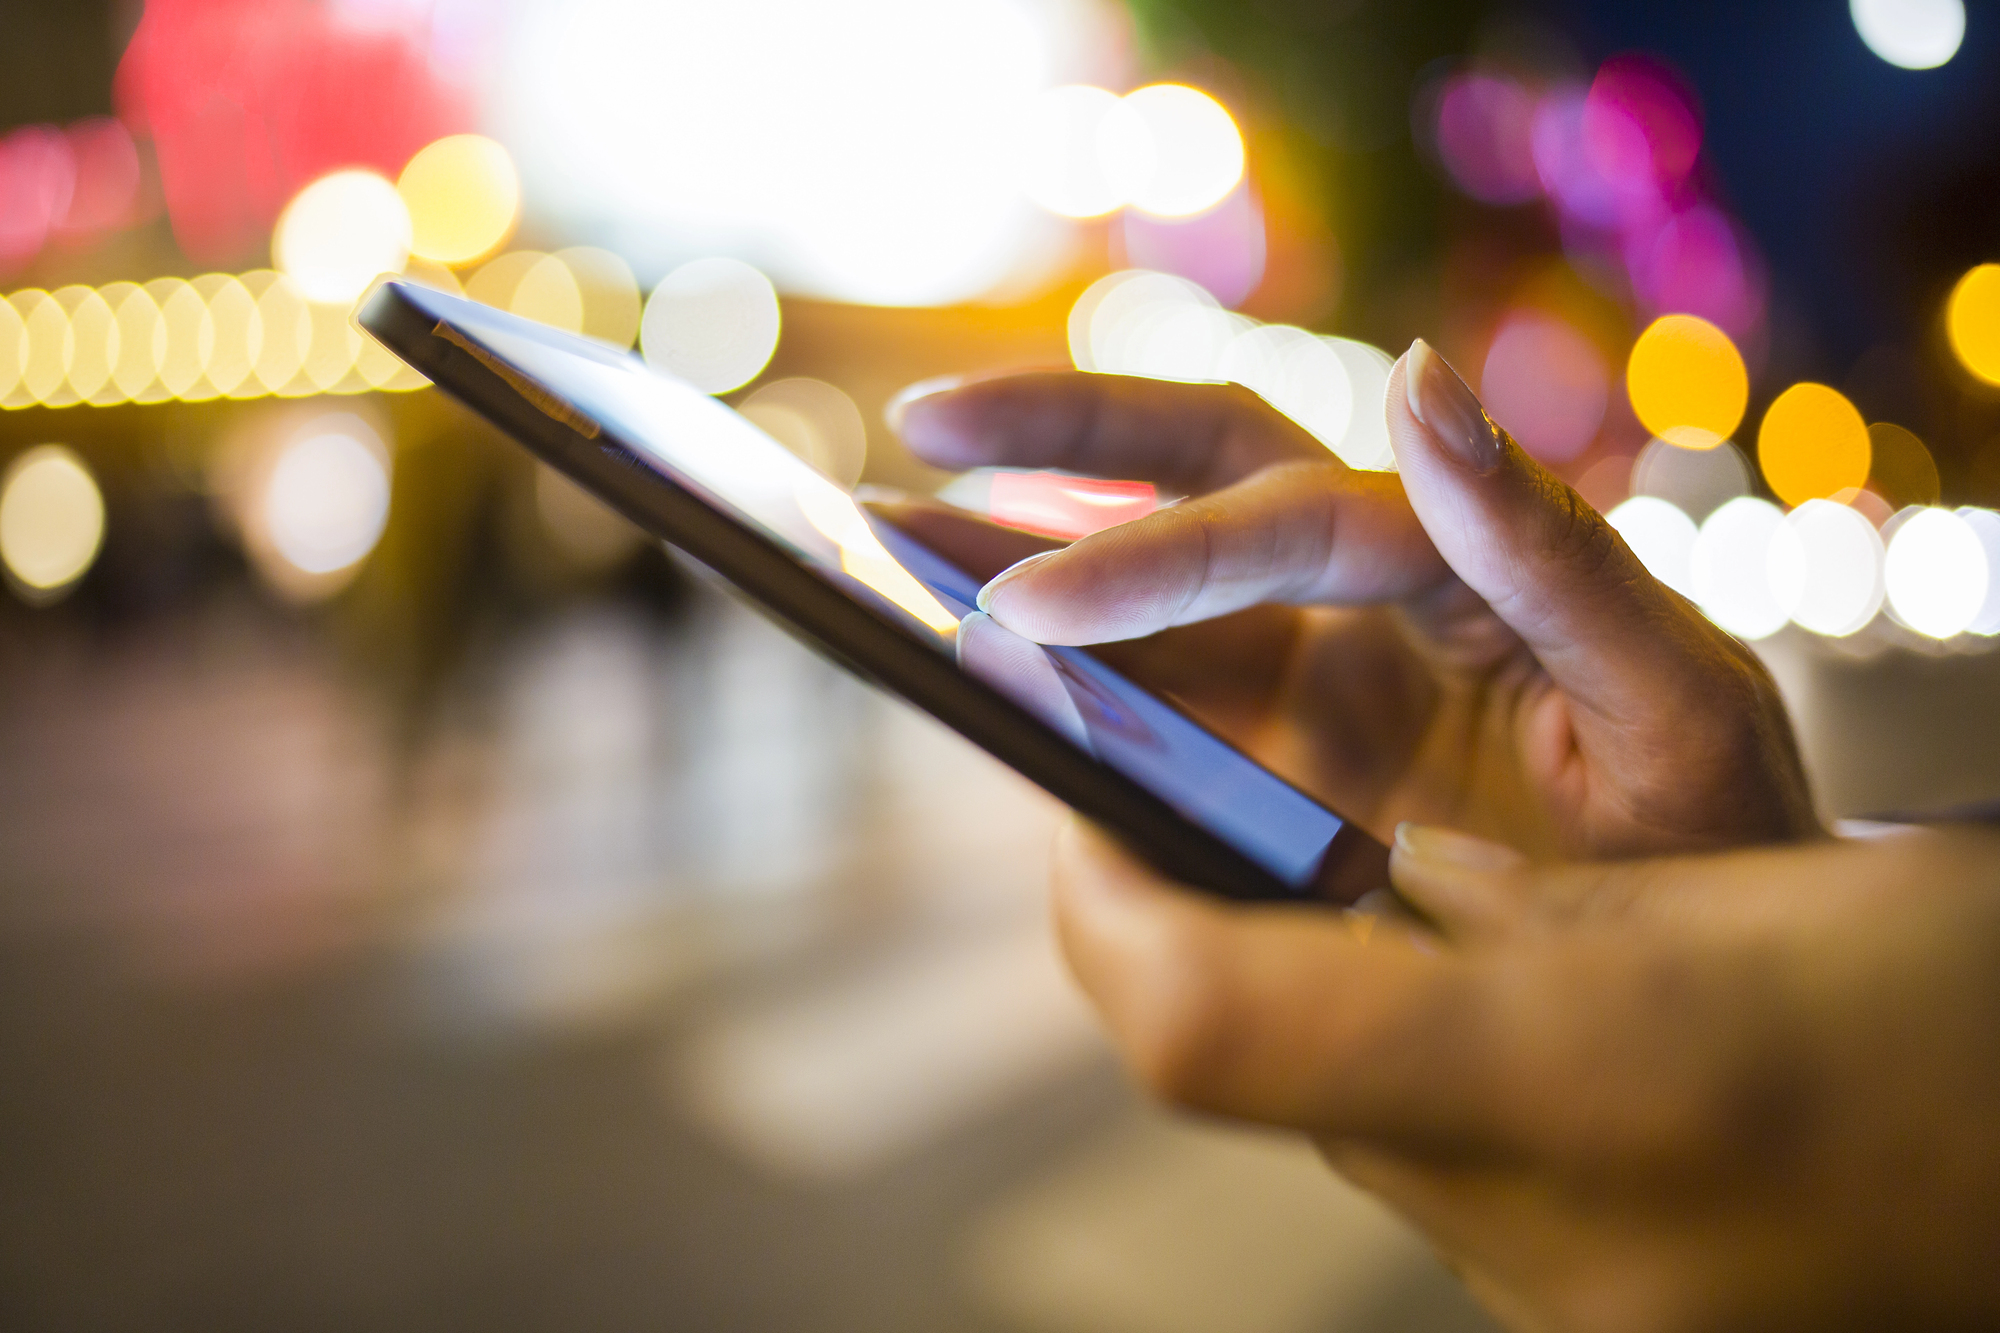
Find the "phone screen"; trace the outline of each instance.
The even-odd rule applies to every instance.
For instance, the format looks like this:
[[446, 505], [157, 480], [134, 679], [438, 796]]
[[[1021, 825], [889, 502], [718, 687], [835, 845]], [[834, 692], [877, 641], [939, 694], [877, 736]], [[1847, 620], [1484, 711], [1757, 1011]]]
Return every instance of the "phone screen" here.
[[979, 582], [865, 509], [843, 490], [729, 407], [630, 356], [545, 329], [483, 306], [399, 284], [399, 295], [440, 321], [438, 332], [471, 351], [541, 409], [588, 436], [601, 431], [672, 483], [747, 526], [824, 581], [830, 591], [869, 604], [901, 632], [1027, 710], [1075, 749], [1129, 779], [1303, 896], [1313, 887], [1344, 820], [1083, 649], [1042, 646], [1014, 634], [975, 608]]

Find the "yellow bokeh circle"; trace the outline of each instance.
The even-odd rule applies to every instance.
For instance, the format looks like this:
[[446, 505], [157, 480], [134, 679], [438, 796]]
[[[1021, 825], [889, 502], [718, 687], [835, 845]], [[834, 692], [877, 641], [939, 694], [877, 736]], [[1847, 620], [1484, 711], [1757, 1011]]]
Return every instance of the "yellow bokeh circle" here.
[[2000, 385], [2000, 264], [1986, 263], [1972, 269], [1956, 284], [1947, 306], [1947, 331], [1954, 352], [1972, 374], [1992, 384]]
[[1828, 498], [1845, 489], [1864, 487], [1871, 473], [1872, 451], [1868, 428], [1860, 413], [1841, 393], [1827, 386], [1810, 382], [1796, 384], [1780, 395], [1767, 411], [1759, 431], [1758, 454], [1760, 467], [1773, 492], [1793, 507], [1815, 498]]
[[412, 222], [412, 254], [447, 266], [470, 264], [497, 249], [510, 235], [517, 220], [521, 202], [521, 184], [515, 167], [504, 146], [480, 135], [464, 134], [439, 139], [418, 152], [404, 168], [397, 185]]
[[59, 445], [44, 445], [25, 451], [10, 464], [0, 482], [0, 557], [9, 573], [29, 594], [50, 594], [78, 580], [88, 569], [101, 549], [106, 521], [102, 495], [87, 466], [70, 450]]
[[1709, 322], [1692, 315], [1672, 314], [1656, 319], [1639, 337], [1628, 360], [1627, 383], [1630, 401], [1642, 424], [1653, 434], [1683, 448], [1710, 449], [1733, 436], [1747, 408], [1749, 385], [1746, 363], [1726, 333]]

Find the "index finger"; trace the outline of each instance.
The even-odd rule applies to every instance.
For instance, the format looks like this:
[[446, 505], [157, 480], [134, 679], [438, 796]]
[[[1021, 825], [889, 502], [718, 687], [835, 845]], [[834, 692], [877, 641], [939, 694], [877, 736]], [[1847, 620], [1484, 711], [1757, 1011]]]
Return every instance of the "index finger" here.
[[1225, 486], [1273, 462], [1328, 459], [1329, 453], [1316, 438], [1241, 385], [1175, 382], [1095, 373], [1054, 371], [1005, 374], [899, 399], [889, 409], [890, 424], [916, 454], [937, 466], [958, 469], [996, 465], [1057, 468], [1090, 475], [1152, 481], [1184, 494], [1200, 494]]

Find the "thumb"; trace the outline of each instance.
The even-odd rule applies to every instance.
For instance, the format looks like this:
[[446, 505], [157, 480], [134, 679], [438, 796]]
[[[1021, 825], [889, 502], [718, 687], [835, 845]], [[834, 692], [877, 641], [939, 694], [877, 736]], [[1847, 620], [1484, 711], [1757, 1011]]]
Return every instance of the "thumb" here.
[[1749, 664], [1746, 651], [1650, 574], [1614, 529], [1571, 488], [1530, 457], [1485, 412], [1478, 398], [1435, 349], [1418, 339], [1392, 371], [1387, 396], [1387, 420], [1408, 500], [1447, 563], [1525, 643], [1574, 704], [1603, 721], [1628, 724], [1665, 717], [1666, 710], [1698, 704], [1713, 685], [1719, 663]]

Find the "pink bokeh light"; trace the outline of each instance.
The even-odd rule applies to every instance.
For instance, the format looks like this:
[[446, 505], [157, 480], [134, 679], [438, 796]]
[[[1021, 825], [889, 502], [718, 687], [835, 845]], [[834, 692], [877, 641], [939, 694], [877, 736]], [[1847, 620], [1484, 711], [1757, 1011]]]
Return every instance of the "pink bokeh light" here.
[[1708, 205], [1698, 205], [1671, 216], [1660, 228], [1636, 234], [1628, 241], [1627, 256], [1635, 292], [1651, 314], [1688, 313], [1707, 319], [1740, 341], [1761, 323], [1764, 313], [1763, 275], [1748, 238], [1720, 210]]
[[1645, 178], [1665, 192], [1688, 179], [1698, 159], [1702, 141], [1702, 126], [1690, 96], [1666, 68], [1643, 56], [1628, 55], [1608, 59], [1599, 69], [1584, 100], [1583, 129], [1586, 150], [1602, 175], [1617, 180]]
[[150, 0], [117, 74], [116, 93], [125, 123], [153, 140], [167, 210], [181, 248], [197, 262], [238, 262], [262, 249], [279, 212], [300, 187], [334, 169], [360, 166], [395, 176], [416, 150], [439, 137], [475, 128], [470, 92], [443, 76], [432, 60], [430, 23], [419, 7], [389, 6], [358, 23], [351, 13], [309, 0]]
[[1264, 214], [1247, 181], [1240, 182], [1222, 202], [1201, 214], [1186, 218], [1157, 218], [1128, 208], [1121, 223], [1125, 266], [1169, 273], [1197, 282], [1226, 307], [1236, 308], [1256, 290], [1264, 276], [1267, 259], [1267, 241]]
[[1527, 451], [1545, 462], [1560, 463], [1574, 459], [1591, 444], [1604, 420], [1609, 394], [1609, 370], [1593, 342], [1564, 321], [1537, 311], [1518, 310], [1506, 316], [1488, 349], [1481, 377], [1480, 394], [1493, 420], [1508, 430]]
[[76, 156], [67, 136], [54, 126], [32, 125], [15, 130], [0, 141], [0, 273], [12, 273], [33, 260], [40, 253], [52, 229], [67, 215], [76, 187]]
[[1477, 73], [1453, 76], [1446, 82], [1437, 107], [1436, 143], [1441, 161], [1463, 193], [1488, 204], [1513, 205], [1539, 198], [1543, 192], [1533, 153], [1534, 98], [1517, 81], [1503, 76]]

